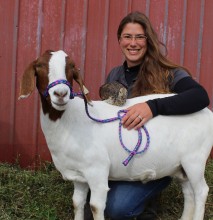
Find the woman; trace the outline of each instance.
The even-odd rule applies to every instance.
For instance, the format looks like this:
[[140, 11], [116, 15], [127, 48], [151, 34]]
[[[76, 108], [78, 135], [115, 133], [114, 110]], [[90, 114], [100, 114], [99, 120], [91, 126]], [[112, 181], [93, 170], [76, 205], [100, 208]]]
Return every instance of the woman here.
[[[193, 80], [188, 70], [168, 60], [162, 52], [164, 46], [160, 41], [149, 20], [145, 15], [139, 12], [133, 12], [124, 17], [118, 28], [117, 35], [118, 41], [125, 58], [124, 64], [113, 69], [109, 74], [106, 81], [109, 82], [117, 81], [127, 86], [128, 90], [128, 96], [133, 97], [156, 93], [177, 93], [177, 95], [165, 98], [152, 100], [143, 103], [139, 103], [128, 108], [128, 111], [122, 121], [124, 127], [128, 129], [138, 129], [150, 119], [159, 115], [176, 115], [189, 114], [200, 110], [209, 105], [209, 99], [207, 93], [203, 87]], [[148, 202], [152, 201], [172, 180], [168, 177], [142, 184], [141, 182], [124, 182], [126, 181], [115, 182], [109, 181], [110, 192], [109, 190], [105, 213], [110, 219], [121, 220], [130, 219], [137, 216], [137, 219], [143, 220], [148, 219], [153, 220], [157, 218], [155, 212], [149, 213], [145, 212]]]

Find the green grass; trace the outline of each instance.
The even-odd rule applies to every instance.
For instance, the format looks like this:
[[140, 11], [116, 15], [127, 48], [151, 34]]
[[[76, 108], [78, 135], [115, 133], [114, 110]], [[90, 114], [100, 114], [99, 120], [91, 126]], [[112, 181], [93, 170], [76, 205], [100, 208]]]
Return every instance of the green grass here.
[[[23, 170], [19, 167], [6, 164], [0, 164], [0, 220], [32, 220], [30, 219], [39, 220], [73, 220], [73, 214], [72, 199], [73, 186], [71, 182], [65, 181], [61, 178], [61, 175], [57, 172], [52, 164], [47, 163], [43, 169], [39, 171], [35, 171]], [[177, 220], [181, 214], [183, 206], [183, 199], [180, 186], [173, 181], [172, 185], [165, 190], [161, 198], [161, 212], [159, 215], [159, 220]], [[213, 164], [212, 161], [207, 165], [206, 173], [206, 177], [210, 190], [207, 203], [206, 204], [206, 209], [205, 220], [213, 220]]]

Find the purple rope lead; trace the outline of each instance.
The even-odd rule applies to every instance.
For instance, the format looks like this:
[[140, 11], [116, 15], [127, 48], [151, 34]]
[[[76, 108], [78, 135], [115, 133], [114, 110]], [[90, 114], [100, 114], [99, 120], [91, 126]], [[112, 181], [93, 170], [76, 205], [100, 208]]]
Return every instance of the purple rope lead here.
[[[139, 151], [138, 151], [142, 142], [142, 135], [141, 128], [137, 130], [138, 132], [138, 141], [133, 151], [129, 150], [124, 144], [122, 138], [122, 133], [121, 131], [122, 125], [121, 121], [123, 117], [124, 117], [127, 112], [126, 110], [122, 110], [118, 111], [118, 116], [116, 117], [111, 118], [107, 119], [97, 119], [93, 117], [89, 114], [87, 103], [87, 102], [84, 96], [83, 96], [85, 103], [85, 108], [87, 116], [94, 121], [101, 123], [105, 123], [112, 122], [116, 120], [120, 120], [119, 125], [119, 137], [120, 143], [124, 150], [125, 150], [129, 153], [130, 153], [128, 157], [122, 162], [124, 166], [127, 166], [129, 162], [133, 157], [134, 155], [143, 153], [148, 149], [150, 142], [150, 137], [148, 131], [145, 126], [142, 126], [142, 128], [145, 132], [147, 139], [146, 145], [145, 146], [143, 150]], [[121, 115], [122, 114], [124, 115]]]

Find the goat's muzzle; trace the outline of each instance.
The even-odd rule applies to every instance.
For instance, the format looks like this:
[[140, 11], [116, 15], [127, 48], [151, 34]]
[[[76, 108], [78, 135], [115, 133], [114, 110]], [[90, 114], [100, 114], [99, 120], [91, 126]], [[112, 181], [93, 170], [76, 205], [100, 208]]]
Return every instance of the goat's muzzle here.
[[[43, 95], [44, 95], [45, 99], [49, 94], [49, 89], [55, 86], [60, 84], [64, 84], [68, 86], [70, 89], [70, 99], [73, 99], [74, 98], [73, 93], [72, 87], [68, 81], [63, 79], [59, 79], [61, 80], [57, 80], [48, 85]], [[54, 95], [55, 95], [59, 97], [63, 97], [67, 94], [63, 93], [60, 93], [56, 91], [55, 90]]]

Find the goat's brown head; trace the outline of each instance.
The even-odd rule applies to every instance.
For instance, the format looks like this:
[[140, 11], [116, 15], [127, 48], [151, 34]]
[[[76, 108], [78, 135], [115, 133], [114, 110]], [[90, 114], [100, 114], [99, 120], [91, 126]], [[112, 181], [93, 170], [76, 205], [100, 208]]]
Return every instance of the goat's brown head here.
[[[67, 56], [67, 54], [62, 51], [58, 51], [54, 52], [48, 50], [41, 56], [36, 60], [29, 64], [23, 75], [21, 82], [20, 90], [20, 94], [19, 98], [26, 98], [34, 91], [35, 83], [40, 94], [42, 99], [48, 99], [51, 104], [56, 110], [63, 111], [70, 97], [71, 93], [71, 88], [73, 84], [73, 78], [79, 85], [81, 90], [85, 97], [88, 102], [91, 102], [88, 95], [88, 91], [84, 85], [84, 84], [78, 69], [75, 67], [75, 63]], [[57, 83], [53, 87], [47, 88], [51, 83], [58, 82], [58, 80], [63, 80], [61, 81], [67, 83]], [[45, 90], [47, 94], [48, 93], [46, 98], [45, 95]]]

